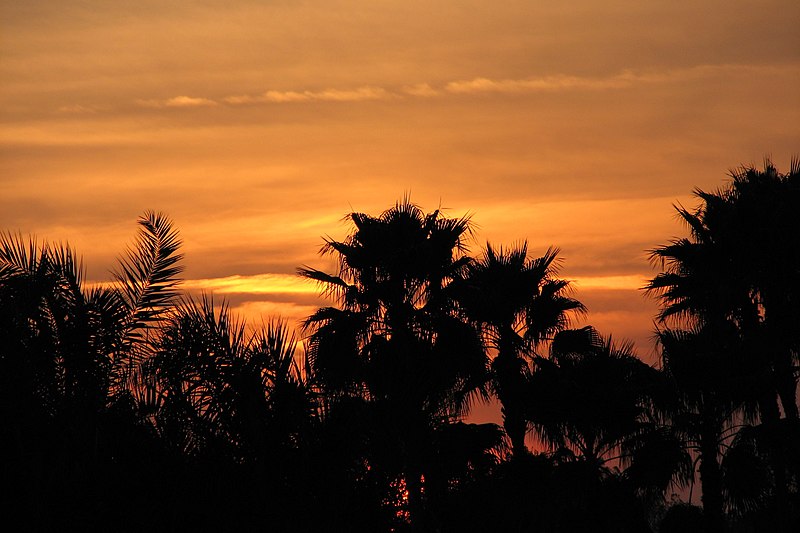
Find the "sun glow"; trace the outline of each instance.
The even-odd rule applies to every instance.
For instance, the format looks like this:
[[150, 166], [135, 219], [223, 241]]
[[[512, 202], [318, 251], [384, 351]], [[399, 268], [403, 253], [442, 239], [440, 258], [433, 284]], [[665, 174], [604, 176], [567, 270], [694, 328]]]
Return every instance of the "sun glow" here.
[[271, 273], [246, 276], [241, 274], [218, 278], [186, 280], [181, 286], [186, 290], [208, 291], [220, 294], [235, 294], [239, 293], [254, 294], [303, 294], [314, 295], [318, 294], [319, 290], [316, 284], [296, 275]]
[[629, 290], [636, 290], [640, 289], [646, 285], [648, 281], [647, 277], [639, 275], [617, 275], [615, 276], [595, 276], [579, 277], [572, 280], [574, 287], [579, 290], [584, 289], [606, 289]]

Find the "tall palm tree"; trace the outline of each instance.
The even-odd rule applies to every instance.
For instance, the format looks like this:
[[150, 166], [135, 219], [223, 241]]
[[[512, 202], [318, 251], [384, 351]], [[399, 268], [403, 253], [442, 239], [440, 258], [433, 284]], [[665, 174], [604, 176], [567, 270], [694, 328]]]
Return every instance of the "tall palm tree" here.
[[751, 167], [743, 167], [731, 173], [732, 181], [727, 190], [717, 194], [725, 200], [723, 213], [719, 216], [726, 225], [714, 222], [708, 213], [704, 217], [719, 236], [734, 262], [737, 273], [748, 286], [752, 299], [759, 307], [761, 325], [764, 333], [758, 338], [761, 345], [758, 356], [766, 361], [771, 370], [773, 387], [781, 403], [781, 408], [787, 419], [800, 420], [796, 394], [799, 376], [796, 370], [800, 348], [800, 253], [797, 245], [800, 222], [800, 159], [793, 159], [789, 173], [781, 174], [768, 158], [762, 171]]
[[527, 426], [523, 410], [529, 369], [528, 356], [531, 350], [568, 325], [569, 312], [582, 312], [586, 309], [580, 302], [568, 296], [568, 282], [555, 277], [558, 269], [558, 249], [549, 248], [543, 256], [533, 259], [528, 258], [527, 242], [515, 247], [496, 250], [488, 243], [485, 252], [479, 259], [469, 262], [448, 290], [469, 319], [478, 325], [488, 346], [497, 352], [491, 363], [493, 388], [502, 405], [504, 427], [511, 442], [514, 455], [526, 454], [525, 438]]
[[[687, 331], [682, 337], [692, 336], [694, 331], [722, 340], [731, 328], [737, 329], [739, 341], [736, 348], [720, 353], [717, 359], [720, 364], [731, 364], [731, 355], [745, 352], [749, 379], [739, 381], [743, 415], [758, 414], [758, 419], [773, 436], [772, 459], [775, 481], [776, 504], [782, 515], [786, 515], [788, 482], [782, 440], [797, 432], [779, 428], [789, 425], [798, 426], [798, 414], [796, 394], [798, 376], [795, 370], [800, 339], [797, 334], [800, 324], [800, 256], [796, 244], [796, 228], [800, 226], [800, 165], [796, 159], [789, 173], [781, 175], [767, 159], [763, 172], [748, 166], [732, 173], [732, 182], [724, 189], [712, 193], [694, 191], [703, 203], [694, 212], [679, 207], [677, 211], [692, 231], [690, 236], [653, 250], [651, 257], [665, 269], [645, 287], [662, 300], [661, 322]], [[786, 420], [780, 420], [782, 410]], [[718, 342], [715, 349], [723, 350]]]
[[407, 198], [376, 217], [360, 213], [347, 215], [354, 228], [345, 241], [327, 240], [321, 252], [337, 256], [340, 271], [334, 275], [311, 268], [298, 269], [301, 275], [320, 283], [324, 291], [338, 302], [338, 307], [324, 307], [308, 318], [310, 361], [323, 391], [328, 398], [362, 398], [386, 424], [383, 428], [393, 438], [380, 440], [393, 449], [385, 457], [397, 456], [401, 475], [408, 489], [408, 502], [413, 527], [423, 529], [428, 518], [422, 497], [425, 472], [432, 456], [434, 435], [439, 427], [460, 416], [469, 405], [471, 394], [486, 381], [486, 363], [480, 341], [474, 329], [454, 316], [442, 291], [467, 262], [465, 239], [470, 233], [469, 218], [444, 218], [438, 210], [428, 215]]
[[698, 190], [694, 193], [703, 203], [693, 212], [678, 206], [678, 213], [691, 230], [691, 237], [679, 239], [652, 251], [652, 259], [665, 270], [651, 281], [646, 288], [663, 301], [663, 308], [659, 318], [663, 323], [672, 318], [686, 319], [690, 322], [720, 328], [725, 321], [732, 321], [748, 339], [754, 366], [759, 366], [766, 390], [758, 405], [763, 419], [778, 413], [778, 401], [787, 418], [798, 419], [796, 393], [798, 377], [794, 371], [800, 339], [797, 333], [800, 317], [800, 255], [795, 228], [800, 227], [800, 160], [794, 160], [789, 174], [780, 174], [768, 159], [762, 172], [747, 166], [732, 173], [732, 181], [728, 187], [713, 193]]
[[718, 329], [700, 328], [693, 331], [677, 330], [663, 330], [658, 333], [658, 340], [662, 347], [662, 365], [666, 374], [673, 384], [678, 401], [671, 420], [674, 427], [683, 434], [688, 448], [694, 452], [698, 458], [705, 528], [709, 532], [720, 532], [724, 530], [725, 510], [723, 481], [721, 464], [725, 448], [738, 429], [745, 398], [742, 392], [742, 384], [747, 378], [742, 361], [736, 329], [731, 326], [726, 333]]

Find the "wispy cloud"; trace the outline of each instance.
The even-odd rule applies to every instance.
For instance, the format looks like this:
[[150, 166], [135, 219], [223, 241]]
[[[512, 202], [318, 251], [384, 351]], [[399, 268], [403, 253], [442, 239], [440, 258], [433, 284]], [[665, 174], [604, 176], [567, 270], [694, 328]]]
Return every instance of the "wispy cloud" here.
[[418, 83], [420, 84], [408, 85], [403, 87], [402, 91], [406, 94], [413, 96], [420, 97], [430, 97], [439, 95], [440, 91], [433, 88], [427, 83]]
[[282, 91], [270, 90], [258, 95], [253, 96], [249, 95], [231, 96], [224, 99], [229, 104], [272, 103], [284, 103], [317, 101], [340, 102], [348, 102], [389, 99], [397, 96], [381, 87], [369, 86], [365, 86], [352, 89], [328, 89], [320, 91]]
[[151, 99], [145, 100], [136, 100], [137, 104], [143, 107], [156, 108], [183, 108], [206, 107], [216, 106], [218, 103], [211, 99], [200, 97], [193, 97], [182, 95], [164, 100]]
[[541, 77], [532, 77], [520, 79], [493, 79], [481, 77], [465, 80], [452, 81], [444, 85], [444, 91], [455, 94], [494, 93], [527, 93], [584, 90], [594, 91], [622, 89], [643, 84], [672, 83], [718, 75], [730, 72], [751, 72], [755, 75], [766, 70], [774, 71], [779, 69], [796, 68], [791, 66], [786, 67], [747, 65], [700, 65], [681, 69], [636, 71], [626, 70], [613, 75], [597, 77], [586, 77], [561, 74]]
[[634, 80], [631, 75], [624, 74], [606, 78], [586, 78], [561, 75], [527, 79], [506, 79], [496, 80], [485, 78], [477, 78], [470, 80], [460, 80], [447, 83], [445, 87], [446, 92], [461, 94], [468, 93], [486, 93], [490, 92], [501, 93], [544, 92], [572, 89], [616, 89], [630, 86]]
[[218, 104], [214, 101], [206, 98], [183, 96], [177, 96], [166, 101], [164, 106], [171, 107], [193, 107], [214, 106]]
[[[273, 273], [252, 275], [235, 275], [227, 277], [187, 280], [182, 283], [181, 288], [191, 291], [195, 290], [212, 292], [222, 294], [300, 294], [319, 295], [319, 288], [316, 284], [296, 275]], [[648, 277], [641, 275], [613, 275], [611, 276], [583, 276], [575, 277], [572, 281], [576, 288], [580, 290], [601, 289], [639, 289], [647, 284]]]
[[[438, 85], [423, 83], [392, 87], [385, 87], [370, 85], [351, 88], [332, 88], [320, 90], [268, 90], [259, 94], [230, 95], [220, 100], [182, 95], [163, 100], [155, 99], [142, 99], [135, 101], [139, 106], [153, 108], [185, 108], [208, 107], [224, 104], [233, 106], [251, 104], [285, 104], [315, 102], [354, 102], [414, 98], [424, 98], [479, 94], [520, 94], [553, 93], [571, 91], [611, 91], [651, 84], [677, 83], [734, 73], [758, 75], [767, 71], [797, 71], [797, 66], [734, 65], [702, 65], [680, 69], [642, 70], [638, 71], [626, 70], [611, 75], [590, 77], [560, 74], [537, 77], [495, 79], [484, 77], [449, 81]], [[60, 108], [61, 113], [84, 113], [93, 112], [95, 108], [78, 105]]]

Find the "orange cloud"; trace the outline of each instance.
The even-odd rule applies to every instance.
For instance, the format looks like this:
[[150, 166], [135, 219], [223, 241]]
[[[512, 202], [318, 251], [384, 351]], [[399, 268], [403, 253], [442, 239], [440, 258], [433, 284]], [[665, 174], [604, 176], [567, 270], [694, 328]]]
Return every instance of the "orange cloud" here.
[[371, 86], [364, 86], [354, 89], [328, 89], [320, 91], [283, 91], [269, 90], [260, 95], [254, 96], [243, 95], [239, 96], [230, 96], [223, 99], [230, 104], [273, 103], [289, 103], [314, 101], [349, 102], [390, 99], [397, 96], [383, 88]]
[[518, 79], [492, 79], [480, 77], [469, 80], [460, 80], [448, 82], [444, 88], [447, 92], [458, 94], [477, 93], [518, 93], [545, 92], [565, 90], [609, 90], [626, 88], [637, 84], [656, 83], [667, 83], [713, 76], [725, 72], [750, 72], [754, 75], [768, 71], [773, 72], [777, 70], [797, 70], [796, 67], [787, 66], [783, 67], [732, 64], [730, 65], [702, 65], [681, 69], [647, 70], [643, 71], [625, 70], [615, 75], [599, 77], [585, 77], [562, 74], [549, 76]]
[[148, 99], [140, 99], [135, 102], [142, 107], [157, 108], [172, 107], [176, 108], [209, 107], [219, 105], [216, 101], [207, 98], [199, 97], [193, 97], [182, 95], [164, 100]]
[[73, 105], [68, 105], [59, 107], [58, 110], [59, 113], [72, 114], [93, 114], [98, 112], [100, 110], [98, 108], [91, 106], [87, 106], [79, 104], [75, 104]]
[[440, 95], [440, 91], [433, 88], [427, 83], [420, 83], [418, 84], [404, 86], [402, 90], [406, 94], [413, 96], [420, 97], [428, 97]]

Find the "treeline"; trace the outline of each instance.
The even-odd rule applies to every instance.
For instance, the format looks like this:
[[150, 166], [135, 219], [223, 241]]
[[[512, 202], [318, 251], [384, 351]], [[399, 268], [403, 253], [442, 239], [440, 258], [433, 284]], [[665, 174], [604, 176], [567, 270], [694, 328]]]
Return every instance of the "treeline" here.
[[[651, 258], [661, 269], [645, 289], [662, 303], [655, 334], [661, 359], [657, 368], [640, 361], [629, 343], [617, 343], [592, 328], [570, 329], [570, 320], [587, 312], [559, 271], [558, 249], [533, 257], [525, 245], [488, 246], [477, 256], [470, 256], [471, 220], [424, 212], [406, 198], [378, 216], [350, 213], [351, 231], [344, 241], [326, 240], [322, 252], [339, 260], [336, 273], [303, 266], [298, 274], [318, 283], [332, 303], [306, 319], [299, 338], [279, 319], [253, 331], [214, 298], [180, 295], [180, 236], [165, 216], [150, 212], [141, 217], [138, 238], [120, 259], [112, 282], [87, 286], [74, 250], [7, 233], [0, 240], [0, 469], [2, 521], [23, 530], [206, 531], [337, 531], [714, 532], [797, 531], [800, 527], [800, 423], [797, 400], [800, 313], [800, 162], [783, 175], [767, 161], [763, 170], [742, 168], [716, 193], [697, 191], [698, 209], [677, 208], [690, 235], [653, 249]], [[493, 399], [502, 405], [502, 425], [464, 423], [472, 405]], [[682, 488], [701, 495], [702, 507], [667, 499]], [[535, 452], [525, 445], [530, 434], [541, 444]]]

